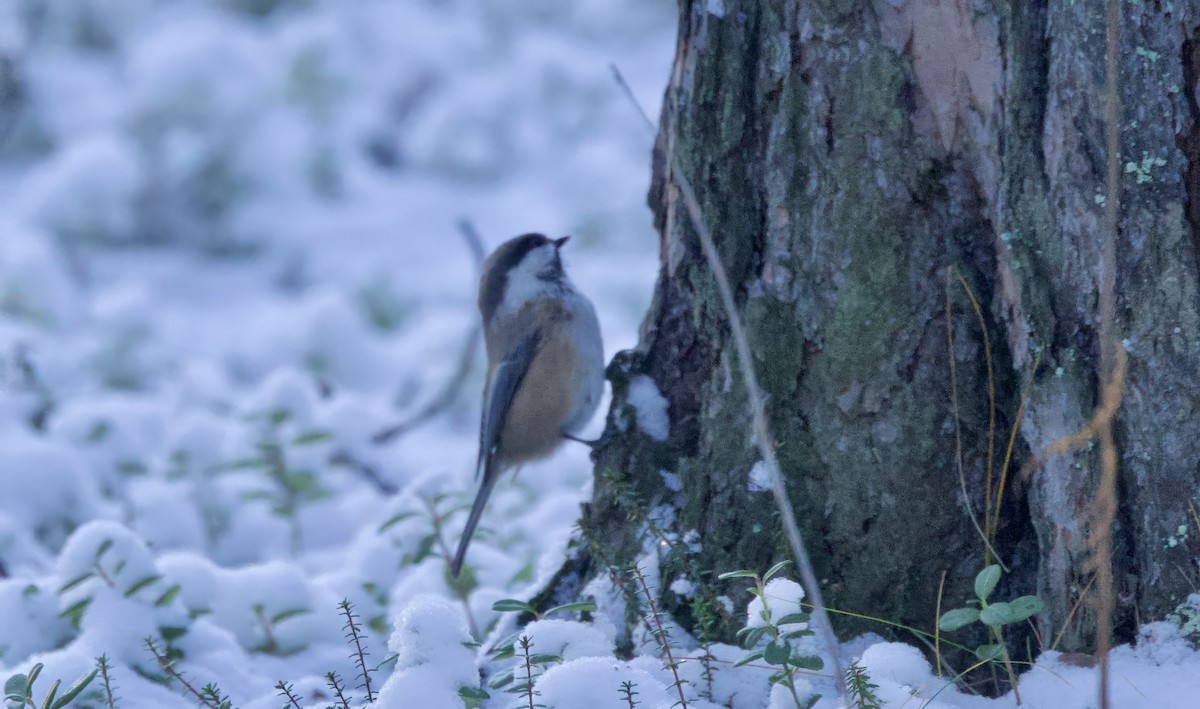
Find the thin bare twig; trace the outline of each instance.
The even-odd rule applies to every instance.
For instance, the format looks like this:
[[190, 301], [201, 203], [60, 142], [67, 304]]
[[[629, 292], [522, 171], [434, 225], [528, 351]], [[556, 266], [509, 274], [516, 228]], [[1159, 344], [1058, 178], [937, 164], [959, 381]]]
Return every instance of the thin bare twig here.
[[[700, 204], [683, 170], [683, 166], [676, 151], [669, 149], [670, 173], [682, 196], [690, 221], [700, 240], [705, 257], [716, 281], [737, 353], [738, 364], [748, 392], [754, 439], [770, 478], [775, 499], [796, 565], [813, 606], [812, 617], [820, 631], [833, 666], [834, 682], [840, 704], [846, 704], [848, 695], [838, 641], [826, 612], [819, 584], [801, 536], [773, 447], [774, 440], [766, 418], [765, 399], [757, 380], [748, 339], [735, 302], [732, 288], [711, 234], [704, 223]], [[614, 77], [630, 101], [636, 107], [652, 134], [657, 132], [655, 126], [638, 101], [618, 68], [612, 65]]]
[[[381, 430], [372, 436], [372, 442], [377, 445], [386, 444], [427, 423], [443, 411], [450, 407], [458, 397], [469, 376], [482, 335], [481, 325], [475, 323], [471, 327], [460, 353], [456, 370], [437, 395], [424, 406], [405, 420]], [[469, 220], [463, 219], [458, 224], [459, 230], [470, 250], [474, 260], [477, 273], [481, 271], [485, 256], [485, 248], [477, 230]]]

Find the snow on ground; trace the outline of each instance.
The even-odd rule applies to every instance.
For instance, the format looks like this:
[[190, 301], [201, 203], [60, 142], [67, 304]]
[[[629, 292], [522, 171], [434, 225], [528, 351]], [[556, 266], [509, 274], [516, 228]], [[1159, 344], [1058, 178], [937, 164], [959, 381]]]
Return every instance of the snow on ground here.
[[[494, 601], [526, 594], [553, 571], [591, 480], [585, 448], [571, 447], [498, 487], [470, 553], [466, 582], [448, 580], [443, 554], [455, 541], [471, 496], [482, 372], [478, 355], [462, 395], [433, 422], [382, 447], [371, 436], [421, 409], [448, 381], [475, 319], [475, 263], [457, 222], [469, 218], [489, 247], [527, 230], [574, 235], [566, 255], [572, 278], [597, 304], [609, 355], [634, 344], [657, 269], [657, 244], [645, 203], [651, 141], [609, 77], [608, 63], [619, 63], [647, 110], [656, 111], [670, 66], [675, 8], [669, 0], [413, 0], [78, 0], [8, 1], [0, 14], [0, 679], [45, 664], [33, 692], [39, 698], [56, 678], [68, 684], [106, 655], [122, 709], [195, 707], [144, 646], [150, 636], [197, 688], [211, 681], [243, 709], [281, 706], [275, 682], [287, 681], [301, 706], [324, 707], [335, 701], [325, 675], [336, 671], [356, 707], [366, 696], [346, 643], [340, 601], [349, 599], [366, 635], [377, 707], [524, 706], [520, 695], [478, 685], [478, 668], [521, 684], [518, 657], [494, 660], [471, 643], [511, 631], [512, 617], [492, 610]], [[651, 645], [629, 663], [611, 656], [621, 597], [600, 583], [591, 588], [610, 603], [588, 624], [566, 611], [524, 629], [544, 663], [533, 672], [539, 702], [549, 707], [627, 707], [623, 683], [641, 707], [669, 707], [679, 696]], [[1158, 624], [1137, 647], [1116, 651], [1117, 706], [1183, 707], [1200, 694], [1200, 662], [1174, 626]], [[867, 668], [887, 706], [1008, 707], [1013, 701], [962, 696], [934, 675], [911, 647], [858, 639], [847, 647]], [[792, 701], [759, 663], [731, 669], [744, 650], [713, 644], [710, 677], [695, 660], [680, 667], [690, 707], [785, 707]], [[1028, 706], [1093, 707], [1095, 672], [1046, 653], [1022, 683]], [[661, 394], [650, 385], [638, 401], [636, 426], [666, 436]], [[828, 682], [817, 675], [796, 681], [798, 691], [824, 694], [818, 706], [833, 706]], [[72, 706], [107, 706], [98, 678]], [[681, 655], [701, 652], [676, 628]], [[355, 466], [332, 463], [349, 457], [376, 472], [376, 482]]]

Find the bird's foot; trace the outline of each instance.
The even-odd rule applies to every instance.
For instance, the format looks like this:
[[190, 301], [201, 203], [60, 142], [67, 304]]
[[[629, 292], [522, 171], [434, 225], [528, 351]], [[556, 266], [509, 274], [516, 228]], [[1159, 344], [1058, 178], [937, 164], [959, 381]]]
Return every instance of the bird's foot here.
[[564, 431], [562, 433], [564, 438], [583, 444], [594, 450], [600, 443], [601, 439], [591, 440], [586, 440], [573, 435]]

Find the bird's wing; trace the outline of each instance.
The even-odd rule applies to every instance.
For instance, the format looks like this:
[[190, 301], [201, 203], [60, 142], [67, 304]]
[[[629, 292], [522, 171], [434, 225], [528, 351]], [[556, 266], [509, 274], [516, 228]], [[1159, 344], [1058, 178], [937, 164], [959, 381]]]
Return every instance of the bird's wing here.
[[486, 474], [492, 467], [492, 462], [500, 442], [500, 432], [516, 392], [536, 355], [542, 339], [540, 330], [535, 330], [516, 342], [504, 358], [495, 367], [487, 383], [481, 424], [479, 457], [477, 463], [477, 476]]
[[468, 546], [494, 486], [498, 479], [500, 471], [496, 469], [496, 454], [500, 442], [499, 435], [515, 394], [531, 364], [541, 342], [540, 331], [536, 330], [530, 334], [521, 338], [502, 361], [496, 365], [488, 382], [485, 393], [477, 474], [482, 480], [451, 566], [454, 578], [459, 576]]

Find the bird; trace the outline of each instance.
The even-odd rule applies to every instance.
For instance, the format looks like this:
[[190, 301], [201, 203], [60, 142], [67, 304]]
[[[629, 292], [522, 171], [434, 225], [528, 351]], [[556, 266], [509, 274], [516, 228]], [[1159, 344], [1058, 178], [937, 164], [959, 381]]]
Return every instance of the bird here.
[[481, 273], [478, 300], [488, 363], [485, 382], [476, 473], [479, 487], [450, 569], [455, 579], [459, 576], [471, 538], [496, 483], [505, 471], [551, 455], [567, 439], [580, 440], [575, 436], [586, 425], [599, 405], [604, 383], [603, 348], [599, 322], [591, 301], [577, 290], [564, 271], [560, 251], [571, 237], [551, 239], [540, 233], [527, 233], [502, 243], [486, 260]]

